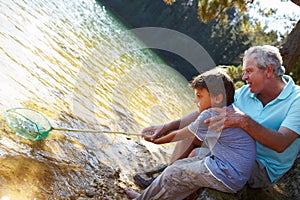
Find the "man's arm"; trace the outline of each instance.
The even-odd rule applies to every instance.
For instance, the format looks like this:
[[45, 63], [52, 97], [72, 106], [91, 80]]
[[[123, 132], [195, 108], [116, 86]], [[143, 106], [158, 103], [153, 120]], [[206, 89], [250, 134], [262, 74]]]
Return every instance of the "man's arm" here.
[[291, 130], [285, 127], [280, 127], [278, 131], [273, 130], [265, 127], [258, 123], [250, 117], [244, 113], [238, 110], [230, 108], [214, 108], [212, 109], [220, 114], [220, 115], [213, 117], [209, 119], [205, 120], [205, 123], [210, 123], [209, 128], [211, 129], [215, 129], [216, 131], [220, 131], [225, 128], [234, 127], [239, 127], [246, 131], [251, 137], [263, 145], [280, 153], [284, 151], [298, 136], [298, 134]]
[[246, 131], [254, 139], [263, 145], [279, 153], [283, 152], [298, 136], [298, 134], [291, 130], [285, 127], [280, 127], [278, 131], [273, 130], [265, 127], [258, 123], [248, 116], [244, 116], [242, 121], [241, 119], [241, 122], [240, 127]]

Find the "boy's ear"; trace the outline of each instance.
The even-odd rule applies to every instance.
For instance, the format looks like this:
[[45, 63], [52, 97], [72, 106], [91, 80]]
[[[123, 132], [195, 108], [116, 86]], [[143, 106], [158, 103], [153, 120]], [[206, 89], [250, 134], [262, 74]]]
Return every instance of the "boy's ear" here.
[[214, 99], [215, 104], [222, 104], [223, 100], [223, 94], [219, 93], [221, 94], [216, 95], [218, 96], [213, 97]]

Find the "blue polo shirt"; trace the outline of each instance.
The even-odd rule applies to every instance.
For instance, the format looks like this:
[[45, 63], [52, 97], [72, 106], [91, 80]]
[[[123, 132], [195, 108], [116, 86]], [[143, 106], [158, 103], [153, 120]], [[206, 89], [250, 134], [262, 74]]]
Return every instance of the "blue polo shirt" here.
[[[236, 91], [234, 105], [249, 116], [254, 120], [266, 127], [277, 131], [282, 126], [287, 128], [295, 132], [300, 135], [300, 92], [300, 87], [295, 84], [291, 77], [285, 75], [283, 78], [288, 83], [278, 97], [264, 106], [256, 97], [256, 95], [250, 92], [248, 85], [246, 85]], [[265, 166], [271, 182], [274, 183], [279, 180], [281, 176], [291, 168], [295, 160], [300, 149], [300, 136], [283, 152], [278, 153], [256, 142], [257, 153], [256, 157]]]

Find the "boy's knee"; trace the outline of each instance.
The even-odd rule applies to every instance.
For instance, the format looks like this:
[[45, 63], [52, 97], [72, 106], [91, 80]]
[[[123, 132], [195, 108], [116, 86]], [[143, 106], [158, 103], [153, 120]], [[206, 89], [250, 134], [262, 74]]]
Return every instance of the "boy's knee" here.
[[164, 172], [163, 181], [162, 179], [165, 188], [169, 191], [175, 192], [175, 193], [179, 191], [183, 191], [187, 190], [190, 186], [190, 182], [191, 183], [188, 176], [184, 175], [183, 170], [184, 172], [184, 170], [176, 166], [171, 166], [167, 168], [166, 169]]
[[179, 176], [180, 178], [181, 169], [180, 169], [177, 167], [172, 165], [168, 167], [167, 167], [163, 173], [164, 174], [163, 177], [163, 182], [166, 184], [171, 184], [175, 181], [176, 182], [178, 178]]

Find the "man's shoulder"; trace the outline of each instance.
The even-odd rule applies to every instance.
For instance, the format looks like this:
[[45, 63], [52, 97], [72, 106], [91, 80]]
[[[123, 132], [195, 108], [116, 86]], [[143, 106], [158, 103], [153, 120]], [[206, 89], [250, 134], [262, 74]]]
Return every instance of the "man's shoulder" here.
[[294, 93], [298, 94], [299, 96], [300, 94], [300, 86], [298, 85], [294, 85]]
[[287, 83], [287, 85], [285, 89], [290, 90], [291, 90], [291, 93], [296, 94], [298, 94], [299, 96], [300, 92], [300, 86], [295, 84], [294, 80], [292, 79], [293, 78], [287, 75], [284, 75], [283, 78]]
[[290, 93], [288, 97], [289, 99], [293, 99], [295, 101], [300, 101], [300, 86], [295, 84], [294, 83], [288, 92]]
[[249, 97], [253, 95], [253, 93], [251, 93], [248, 85], [245, 85], [235, 91], [235, 100], [241, 97]]

